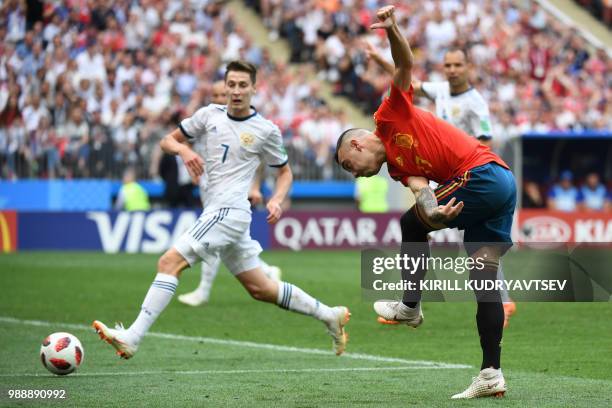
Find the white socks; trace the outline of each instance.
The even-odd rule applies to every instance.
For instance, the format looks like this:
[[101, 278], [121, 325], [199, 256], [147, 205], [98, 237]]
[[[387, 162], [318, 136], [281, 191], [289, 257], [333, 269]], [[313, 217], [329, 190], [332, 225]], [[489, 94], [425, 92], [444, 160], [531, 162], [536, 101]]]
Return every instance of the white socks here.
[[133, 340], [138, 344], [162, 311], [166, 308], [173, 296], [179, 280], [174, 276], [162, 273], [158, 273], [147, 294], [143, 302], [140, 313], [128, 330], [133, 337]]
[[282, 308], [314, 317], [324, 322], [330, 320], [333, 316], [332, 308], [320, 302], [296, 286], [285, 282], [278, 282], [278, 291], [277, 304]]
[[201, 268], [201, 280], [199, 285], [196, 291], [200, 293], [204, 301], [208, 301], [210, 297], [210, 294], [213, 283], [219, 270], [221, 259], [217, 255], [210, 263], [208, 262], [202, 261]]

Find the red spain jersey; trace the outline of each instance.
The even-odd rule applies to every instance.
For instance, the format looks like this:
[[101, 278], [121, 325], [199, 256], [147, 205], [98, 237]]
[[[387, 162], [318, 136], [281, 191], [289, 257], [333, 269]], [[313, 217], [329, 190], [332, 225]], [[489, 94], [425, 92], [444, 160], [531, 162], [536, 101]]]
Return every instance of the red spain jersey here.
[[391, 177], [407, 186], [409, 176], [421, 176], [439, 183], [443, 183], [456, 177], [462, 176], [467, 170], [492, 162], [508, 168], [507, 164], [487, 147], [481, 144], [474, 138], [429, 112], [414, 106], [412, 85], [408, 91], [403, 91], [392, 84], [389, 98], [385, 99], [374, 115], [376, 126], [375, 133], [383, 143], [386, 151], [387, 163]]

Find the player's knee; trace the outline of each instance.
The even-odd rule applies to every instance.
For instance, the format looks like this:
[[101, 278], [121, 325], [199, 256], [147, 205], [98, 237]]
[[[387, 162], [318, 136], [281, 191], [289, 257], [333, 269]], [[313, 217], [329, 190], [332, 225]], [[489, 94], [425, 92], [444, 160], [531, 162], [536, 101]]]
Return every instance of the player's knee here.
[[185, 267], [185, 262], [182, 258], [178, 257], [170, 251], [168, 251], [159, 258], [158, 263], [158, 272], [176, 276], [179, 277], [180, 273]]
[[488, 263], [495, 263], [499, 264], [499, 261], [503, 252], [505, 244], [487, 243], [483, 245], [485, 243], [473, 242], [465, 242], [464, 244], [466, 251], [470, 257], [477, 260], [479, 259]]
[[429, 231], [427, 227], [421, 222], [416, 213], [416, 209], [413, 205], [413, 207], [405, 213], [404, 213], [400, 219], [400, 223], [402, 234], [402, 242], [422, 242], [427, 241], [427, 234]]

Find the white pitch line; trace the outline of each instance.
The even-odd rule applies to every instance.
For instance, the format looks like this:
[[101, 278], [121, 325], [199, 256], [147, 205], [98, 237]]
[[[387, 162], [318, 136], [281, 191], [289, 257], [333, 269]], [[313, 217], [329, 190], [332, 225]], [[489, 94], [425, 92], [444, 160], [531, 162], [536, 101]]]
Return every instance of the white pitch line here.
[[[303, 348], [245, 341], [221, 339], [207, 337], [191, 336], [154, 332], [150, 332], [145, 336], [174, 340], [178, 340], [230, 346], [254, 348], [306, 354], [327, 355], [335, 355], [332, 351], [309, 348]], [[437, 362], [422, 360], [411, 360], [357, 353], [344, 353], [341, 358], [346, 358], [360, 360], [403, 364], [414, 366], [414, 365], [447, 369], [463, 369], [474, 368], [469, 365]], [[0, 323], [8, 323], [44, 327], [55, 327], [63, 329], [83, 330], [92, 331], [93, 329], [89, 326], [79, 324], [59, 323], [36, 320], [26, 320], [9, 317], [0, 316]]]
[[[75, 373], [78, 377], [87, 376], [93, 377], [100, 376], [116, 376], [120, 375], [125, 376], [158, 375], [182, 375], [235, 374], [269, 373], [273, 374], [300, 373], [350, 372], [390, 371], [413, 370], [430, 370], [445, 369], [444, 367], [430, 366], [399, 366], [397, 367], [363, 367], [341, 368], [317, 368], [295, 369], [271, 369], [251, 370], [247, 369], [227, 370], [200, 370], [178, 371], [167, 371], [162, 370], [156, 371], [138, 371], [132, 372], [128, 371], [110, 372]], [[22, 373], [24, 374], [0, 374], [0, 378], [29, 377], [50, 377], [54, 375], [46, 374]]]

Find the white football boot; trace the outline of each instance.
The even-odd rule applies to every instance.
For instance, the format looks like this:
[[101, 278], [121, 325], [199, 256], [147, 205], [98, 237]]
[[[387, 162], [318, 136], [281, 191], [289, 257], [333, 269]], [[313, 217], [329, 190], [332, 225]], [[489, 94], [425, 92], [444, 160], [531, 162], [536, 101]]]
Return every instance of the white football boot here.
[[401, 324], [405, 324], [414, 328], [418, 327], [422, 324], [424, 317], [421, 308], [420, 301], [415, 308], [411, 308], [405, 305], [400, 301], [385, 300], [375, 301], [373, 306], [376, 313], [385, 320], [391, 322], [397, 322]]
[[124, 359], [129, 359], [135, 354], [139, 345], [131, 340], [127, 330], [121, 325], [117, 324], [115, 329], [109, 329], [103, 322], [95, 320], [92, 325], [101, 339], [115, 348], [117, 355]]
[[177, 298], [181, 303], [191, 306], [196, 307], [208, 303], [209, 298], [204, 291], [199, 288], [195, 290], [184, 294], [179, 295]]
[[344, 327], [348, 322], [351, 315], [348, 308], [341, 306], [332, 307], [333, 314], [332, 319], [326, 322], [327, 330], [332, 337], [333, 341], [333, 349], [336, 355], [341, 355], [345, 350], [348, 339], [348, 335], [344, 329]]
[[502, 397], [507, 389], [501, 369], [487, 368], [482, 370], [481, 370], [478, 376], [473, 378], [473, 382], [466, 390], [461, 393], [453, 395], [450, 399], [468, 399], [484, 397]]

